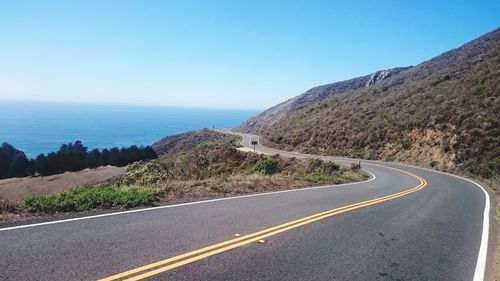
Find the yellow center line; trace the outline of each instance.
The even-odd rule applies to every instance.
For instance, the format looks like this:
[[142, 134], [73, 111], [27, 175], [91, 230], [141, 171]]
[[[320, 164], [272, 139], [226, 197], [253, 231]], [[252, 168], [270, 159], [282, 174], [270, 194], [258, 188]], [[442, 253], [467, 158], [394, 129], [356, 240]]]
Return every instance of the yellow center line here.
[[224, 246], [254, 237], [254, 236], [262, 234], [284, 227], [294, 224], [309, 220], [332, 212], [362, 204], [369, 202], [378, 200], [385, 197], [373, 199], [367, 201], [361, 202], [331, 210], [326, 211], [312, 215], [307, 217], [269, 228], [259, 231], [243, 236], [215, 244], [176, 256], [163, 260], [134, 269], [99, 280], [103, 281], [114, 280], [123, 277], [146, 270], [152, 268], [172, 262], [198, 254]]
[[[396, 170], [409, 175], [418, 179], [420, 184], [410, 189], [391, 194], [385, 196], [348, 205], [322, 212], [262, 230], [243, 236], [218, 243], [193, 251], [169, 258], [130, 270], [101, 279], [98, 281], [110, 281], [130, 277], [124, 280], [141, 280], [178, 267], [230, 250], [236, 248], [240, 247], [283, 232], [330, 217], [357, 209], [362, 208], [407, 195], [422, 189], [428, 184], [424, 179], [412, 173], [390, 167], [374, 164], [370, 165]], [[151, 269], [155, 270], [147, 271]], [[135, 276], [132, 275], [139, 274]]]
[[[272, 227], [261, 230], [247, 235], [238, 237], [230, 240], [225, 241], [202, 248], [163, 260], [150, 264], [143, 266], [118, 274], [99, 280], [102, 281], [106, 281], [113, 280], [136, 273], [181, 259], [185, 258], [208, 251], [217, 248], [251, 238], [255, 236], [297, 223], [315, 218], [332, 212], [362, 204], [373, 201], [379, 200], [387, 196], [377, 198], [366, 201], [361, 202], [331, 210], [326, 211], [312, 215], [296, 220], [292, 221]], [[387, 195], [392, 196], [397, 194]], [[398, 194], [406, 191], [401, 192], [397, 193]]]

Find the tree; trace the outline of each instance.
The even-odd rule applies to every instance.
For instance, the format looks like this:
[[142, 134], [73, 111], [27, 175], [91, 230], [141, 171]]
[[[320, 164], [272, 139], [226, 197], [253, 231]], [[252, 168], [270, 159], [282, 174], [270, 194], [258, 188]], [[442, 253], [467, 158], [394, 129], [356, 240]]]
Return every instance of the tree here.
[[147, 147], [143, 148], [143, 154], [142, 158], [145, 159], [154, 159], [158, 158], [158, 156], [154, 149], [150, 146], [145, 146]]
[[78, 152], [87, 153], [87, 150], [88, 148], [84, 146], [82, 142], [79, 140], [78, 140], [74, 142], [73, 146], [73, 150]]
[[86, 161], [86, 166], [90, 168], [95, 168], [100, 166], [102, 162], [101, 158], [101, 154], [98, 149], [93, 149], [87, 154]]
[[0, 148], [0, 178], [19, 177], [25, 176], [29, 175], [30, 167], [30, 163], [26, 156], [24, 152], [18, 150], [13, 146], [5, 142], [4, 142]]
[[106, 148], [102, 150], [100, 160], [101, 158], [100, 165], [107, 166], [105, 165], [110, 165], [110, 151]]
[[43, 154], [41, 154], [37, 156], [35, 162], [35, 169], [39, 174], [43, 176], [48, 175], [50, 174], [50, 170], [49, 163], [47, 157]]
[[10, 163], [7, 153], [4, 151], [3, 147], [5, 143], [4, 143], [0, 149], [0, 179], [7, 178], [8, 176], [9, 167]]
[[30, 170], [30, 162], [25, 155], [23, 151], [19, 153], [15, 154], [14, 158], [10, 164], [9, 169], [9, 176], [12, 177], [23, 177], [29, 175], [28, 171]]
[[51, 152], [46, 155], [42, 154], [38, 155], [35, 159], [28, 160], [24, 153], [16, 149], [11, 145], [4, 142], [0, 148], [0, 178], [19, 177], [30, 175], [37, 173], [43, 176], [51, 175], [61, 173], [68, 171], [79, 171], [86, 168], [95, 168], [104, 165], [124, 166], [137, 161], [146, 160], [157, 158], [157, 154], [150, 146], [144, 147], [138, 147], [134, 145], [127, 148], [120, 148], [103, 149], [102, 152], [97, 149], [89, 150], [80, 140], [70, 143], [62, 144], [57, 152]]

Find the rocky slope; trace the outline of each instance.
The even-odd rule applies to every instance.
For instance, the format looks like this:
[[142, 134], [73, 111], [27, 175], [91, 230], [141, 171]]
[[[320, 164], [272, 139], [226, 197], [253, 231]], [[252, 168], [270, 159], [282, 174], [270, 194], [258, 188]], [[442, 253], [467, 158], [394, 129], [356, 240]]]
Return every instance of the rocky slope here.
[[335, 155], [341, 155], [401, 161], [453, 171], [466, 171], [489, 178], [499, 176], [500, 163], [500, 28], [462, 46], [413, 67], [392, 69], [345, 81], [317, 87], [272, 108], [242, 124], [238, 129], [248, 132], [259, 133], [268, 146]]
[[378, 71], [372, 74], [348, 80], [320, 86], [315, 87], [302, 94], [277, 105], [265, 111], [256, 117], [252, 117], [239, 126], [239, 130], [246, 132], [256, 132], [260, 129], [263, 129], [279, 121], [288, 115], [305, 107], [315, 102], [322, 100], [331, 96], [345, 92], [350, 90], [354, 90], [373, 85], [408, 68], [409, 67], [400, 67], [387, 70]]

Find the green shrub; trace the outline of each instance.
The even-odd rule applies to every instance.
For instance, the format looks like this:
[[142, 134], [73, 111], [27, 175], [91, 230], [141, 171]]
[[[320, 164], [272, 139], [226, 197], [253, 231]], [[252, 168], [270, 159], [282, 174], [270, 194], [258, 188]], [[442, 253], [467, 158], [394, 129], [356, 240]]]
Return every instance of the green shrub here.
[[308, 162], [308, 169], [310, 173], [311, 173], [328, 176], [332, 175], [337, 172], [340, 171], [340, 166], [334, 162], [332, 161], [324, 161], [320, 159], [316, 158], [310, 158]]
[[333, 175], [333, 176], [313, 175], [306, 175], [308, 176], [300, 177], [295, 177], [296, 180], [304, 180], [309, 182], [318, 183], [326, 183], [337, 184], [346, 182], [346, 180], [339, 176]]
[[267, 158], [261, 160], [257, 162], [254, 166], [252, 170], [255, 172], [259, 172], [266, 175], [272, 175], [278, 172], [279, 161], [276, 159], [271, 157], [267, 157]]
[[469, 169], [472, 174], [481, 176], [482, 177], [487, 178], [491, 178], [498, 177], [500, 174], [500, 156], [495, 158], [488, 161], [484, 161], [480, 164], [473, 167]]
[[314, 171], [318, 169], [322, 164], [324, 162], [320, 159], [316, 158], [310, 158], [308, 161], [309, 169], [310, 171]]
[[340, 170], [340, 166], [337, 164], [331, 161], [321, 161], [323, 162], [319, 168], [319, 172], [324, 175], [331, 175], [339, 171]]
[[153, 190], [141, 189], [136, 188], [128, 189], [123, 189], [107, 186], [102, 186], [98, 187], [88, 188], [83, 187], [77, 188], [56, 194], [50, 195], [34, 196], [26, 199], [20, 204], [19, 208], [24, 211], [31, 212], [47, 212], [45, 213], [62, 212], [81, 211], [99, 208], [106, 208], [119, 207], [130, 208], [143, 205], [151, 205], [158, 200], [157, 195]]
[[376, 160], [377, 158], [377, 157], [374, 153], [370, 151], [366, 151], [362, 158], [368, 160]]
[[137, 184], [143, 186], [154, 186], [161, 183], [165, 182], [170, 179], [173, 179], [172, 164], [167, 161], [151, 160], [153, 161], [147, 162], [140, 161], [128, 165], [125, 173], [120, 179], [119, 183], [125, 185], [133, 185]]

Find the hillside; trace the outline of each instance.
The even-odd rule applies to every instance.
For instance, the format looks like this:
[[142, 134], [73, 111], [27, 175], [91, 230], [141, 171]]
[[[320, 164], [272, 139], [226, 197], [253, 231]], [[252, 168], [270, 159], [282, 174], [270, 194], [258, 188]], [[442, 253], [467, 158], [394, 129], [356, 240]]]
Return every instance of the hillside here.
[[238, 137], [230, 135], [218, 133], [214, 131], [207, 129], [201, 129], [203, 130], [185, 132], [180, 134], [167, 136], [155, 142], [151, 147], [159, 154], [173, 154], [184, 151], [194, 149], [198, 145], [203, 142], [219, 142], [230, 145], [238, 143]]
[[408, 68], [409, 67], [402, 67], [378, 71], [372, 74], [348, 80], [315, 87], [302, 94], [277, 105], [265, 111], [256, 117], [250, 118], [242, 124], [240, 125], [239, 129], [246, 132], [255, 132], [260, 129], [264, 129], [271, 125], [272, 125], [288, 115], [293, 113], [317, 101], [322, 100], [330, 96], [346, 92], [350, 90], [354, 90], [376, 84], [391, 76], [396, 74]]
[[280, 148], [335, 155], [340, 155], [400, 161], [454, 171], [466, 171], [488, 178], [498, 174], [500, 163], [500, 58], [500, 28], [462, 46], [413, 67], [396, 68], [349, 80], [313, 88], [305, 93], [267, 110], [258, 116], [250, 119], [238, 127], [241, 131], [259, 133], [267, 145]]

